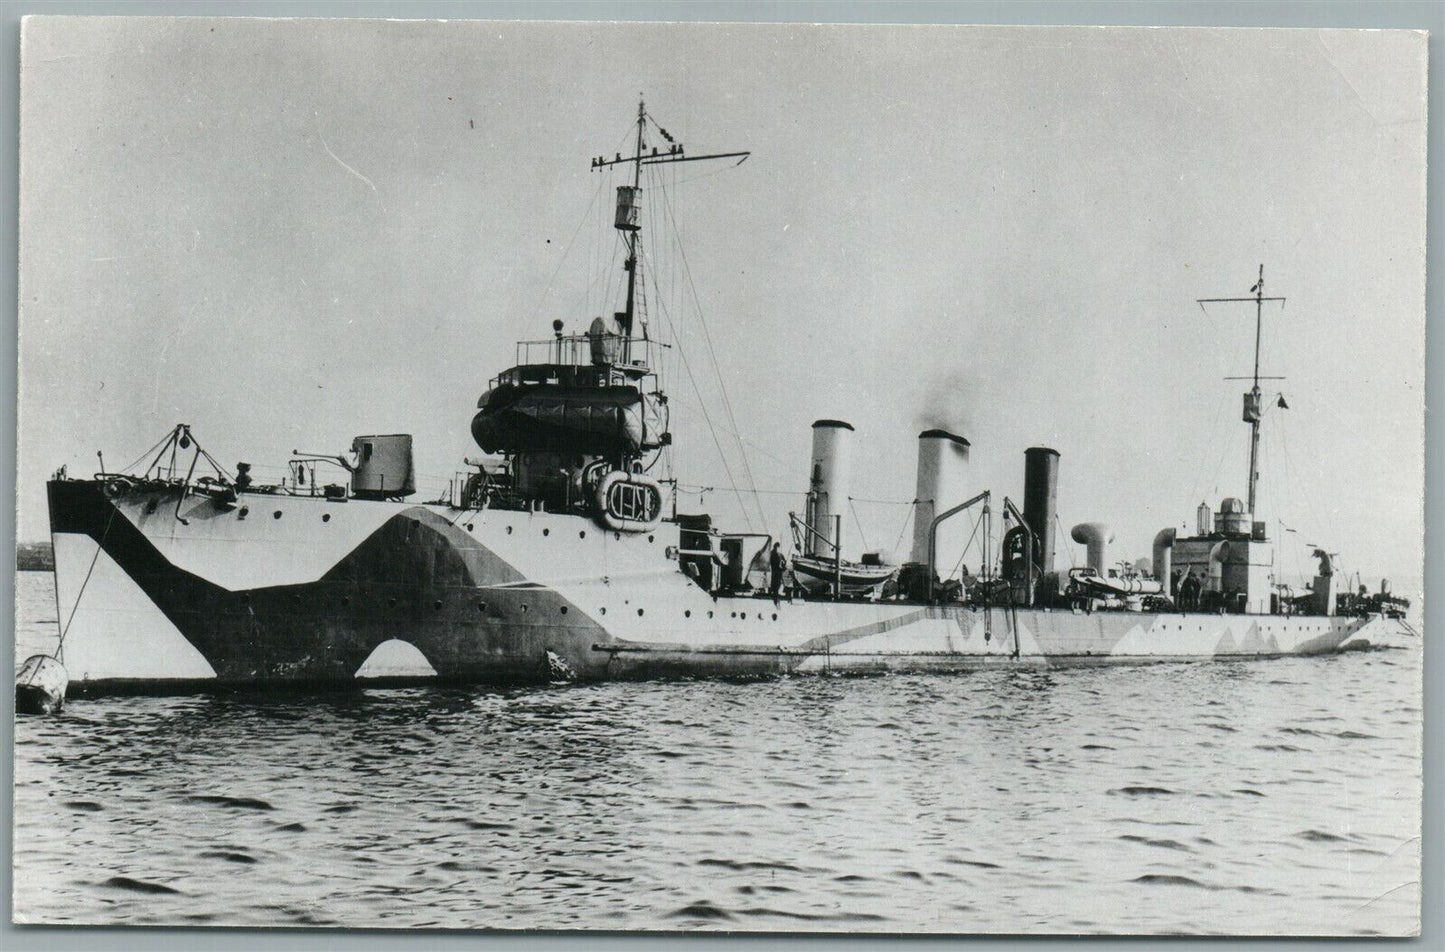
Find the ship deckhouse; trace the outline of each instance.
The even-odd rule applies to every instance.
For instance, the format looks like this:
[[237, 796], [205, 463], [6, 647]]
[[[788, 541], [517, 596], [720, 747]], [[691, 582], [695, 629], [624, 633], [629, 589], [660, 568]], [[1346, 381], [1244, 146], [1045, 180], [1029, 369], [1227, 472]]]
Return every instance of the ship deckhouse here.
[[[611, 472], [625, 473], [634, 482], [646, 456], [670, 443], [665, 396], [646, 362], [625, 356], [649, 342], [631, 340], [609, 329], [599, 317], [585, 335], [563, 335], [561, 321], [555, 322], [556, 336], [552, 341], [525, 341], [517, 344], [517, 363], [494, 378], [480, 400], [470, 430], [482, 451], [507, 457], [506, 467], [495, 475], [511, 478], [493, 481], [493, 503], [542, 506], [557, 511], [585, 508], [594, 501], [599, 481]], [[661, 495], [648, 519], [661, 514]]]
[[1242, 500], [1231, 497], [1222, 500], [1218, 511], [1211, 513], [1207, 504], [1201, 504], [1196, 536], [1176, 540], [1155, 568], [1162, 581], [1167, 576], [1170, 589], [1181, 608], [1191, 610], [1211, 608], [1253, 614], [1269, 614], [1279, 608], [1275, 593], [1275, 568], [1274, 545], [1266, 536], [1266, 522], [1251, 520]]

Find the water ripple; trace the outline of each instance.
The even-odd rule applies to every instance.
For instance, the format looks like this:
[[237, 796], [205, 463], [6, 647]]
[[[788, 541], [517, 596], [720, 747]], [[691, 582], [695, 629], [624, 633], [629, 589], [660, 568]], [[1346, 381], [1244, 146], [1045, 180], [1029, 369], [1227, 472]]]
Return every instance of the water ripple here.
[[[931, 932], [1132, 932], [1405, 934], [1419, 922], [1420, 657], [1396, 652], [1258, 662], [840, 679], [803, 677], [748, 683], [683, 682], [552, 686], [539, 689], [403, 688], [278, 698], [255, 694], [77, 700], [58, 718], [19, 718], [14, 735], [14, 913], [18, 922], [153, 925]], [[55, 601], [21, 574], [19, 634], [30, 637]]]

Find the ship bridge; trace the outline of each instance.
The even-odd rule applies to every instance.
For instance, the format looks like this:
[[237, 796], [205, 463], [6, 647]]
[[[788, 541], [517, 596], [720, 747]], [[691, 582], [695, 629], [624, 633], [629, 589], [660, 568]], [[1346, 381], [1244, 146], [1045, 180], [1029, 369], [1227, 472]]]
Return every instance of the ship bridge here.
[[[516, 364], [494, 378], [478, 402], [472, 426], [473, 437], [484, 452], [505, 454], [558, 453], [623, 460], [667, 445], [665, 400], [645, 356], [656, 342], [632, 339], [610, 331], [599, 317], [584, 335], [563, 335], [561, 321], [554, 321], [555, 339], [518, 342]], [[634, 349], [644, 355], [642, 360], [632, 358]]]
[[636, 382], [653, 374], [647, 358], [649, 349], [659, 343], [642, 338], [632, 338], [608, 331], [602, 319], [598, 317], [586, 333], [565, 335], [561, 333], [561, 321], [553, 322], [557, 332], [555, 338], [517, 342], [513, 366], [489, 381], [492, 388], [502, 384], [527, 385], [610, 386]]

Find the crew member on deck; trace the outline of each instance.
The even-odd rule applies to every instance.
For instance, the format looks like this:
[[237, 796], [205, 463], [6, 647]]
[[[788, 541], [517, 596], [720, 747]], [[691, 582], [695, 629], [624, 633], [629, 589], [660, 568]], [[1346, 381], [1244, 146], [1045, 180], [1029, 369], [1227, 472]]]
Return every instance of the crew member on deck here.
[[788, 564], [786, 556], [782, 553], [780, 543], [775, 542], [770, 557], [771, 581], [770, 592], [774, 599], [778, 598], [782, 588], [784, 576]]
[[1200, 580], [1193, 574], [1192, 568], [1185, 571], [1179, 590], [1181, 610], [1187, 611], [1197, 609], [1201, 587]]

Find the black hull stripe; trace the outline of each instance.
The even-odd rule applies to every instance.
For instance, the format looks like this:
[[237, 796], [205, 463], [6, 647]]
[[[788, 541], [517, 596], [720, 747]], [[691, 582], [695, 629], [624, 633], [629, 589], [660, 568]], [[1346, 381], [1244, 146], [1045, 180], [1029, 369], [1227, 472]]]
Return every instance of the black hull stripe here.
[[441, 679], [507, 683], [545, 681], [550, 677], [545, 652], [552, 651], [582, 673], [606, 664], [589, 646], [610, 639], [605, 630], [553, 590], [511, 586], [524, 580], [520, 572], [439, 516], [423, 508], [406, 508], [390, 518], [314, 582], [230, 591], [171, 563], [105, 496], [96, 481], [54, 481], [48, 484], [52, 532], [86, 534], [106, 552], [212, 666], [220, 683], [252, 684], [277, 681], [348, 682], [373, 650], [384, 641], [399, 637], [417, 646]]

